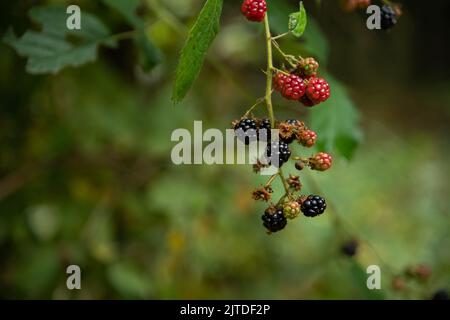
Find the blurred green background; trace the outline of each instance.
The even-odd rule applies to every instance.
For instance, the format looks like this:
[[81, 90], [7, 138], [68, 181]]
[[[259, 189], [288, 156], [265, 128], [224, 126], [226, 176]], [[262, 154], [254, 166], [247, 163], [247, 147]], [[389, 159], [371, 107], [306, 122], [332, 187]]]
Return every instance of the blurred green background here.
[[[311, 20], [303, 41], [288, 38], [279, 42], [288, 52], [315, 55], [339, 92], [326, 105], [308, 110], [274, 95], [276, 117], [303, 119], [314, 130], [328, 138], [320, 145], [335, 156], [334, 168], [324, 173], [302, 172], [303, 193], [318, 192], [332, 205], [321, 218], [293, 220], [283, 232], [267, 236], [259, 218], [267, 205], [251, 200], [251, 191], [267, 179], [253, 174], [250, 166], [175, 166], [170, 162], [171, 132], [178, 127], [192, 129], [194, 120], [204, 120], [204, 128], [229, 128], [232, 120], [240, 117], [256, 98], [264, 94], [265, 51], [262, 25], [249, 23], [240, 15], [240, 1], [225, 1], [220, 30], [197, 82], [183, 103], [173, 106], [170, 97], [176, 63], [188, 31], [205, 1], [201, 0], [142, 0], [136, 14], [144, 23], [148, 47], [130, 39], [119, 40], [115, 48], [100, 46], [97, 61], [64, 69], [56, 74], [31, 74], [25, 71], [27, 60], [3, 41], [0, 46], [0, 298], [103, 299], [367, 299], [427, 299], [436, 289], [450, 287], [450, 242], [449, 197], [450, 49], [445, 14], [450, 8], [447, 1], [431, 1], [425, 11], [423, 1], [404, 1], [404, 14], [391, 32], [368, 31], [363, 12], [344, 13], [336, 1], [304, 1]], [[26, 14], [30, 8], [52, 4], [76, 4], [102, 21], [113, 35], [134, 29], [133, 23], [106, 1], [19, 1], [0, 1], [0, 36], [5, 35], [10, 26], [19, 37], [28, 29], [40, 29]], [[425, 262], [432, 270], [432, 277], [425, 283], [408, 281], [405, 292], [392, 291], [390, 281], [406, 267]], [[298, 1], [268, 1], [274, 31], [283, 33], [289, 13], [297, 9]], [[66, 289], [66, 267], [72, 263], [82, 267], [82, 289], [70, 291]], [[373, 263], [382, 267], [382, 290], [367, 290], [365, 268]], [[354, 259], [341, 255], [340, 246], [353, 237], [361, 242]], [[295, 173], [292, 163], [285, 171]], [[277, 198], [282, 185], [275, 185]]]

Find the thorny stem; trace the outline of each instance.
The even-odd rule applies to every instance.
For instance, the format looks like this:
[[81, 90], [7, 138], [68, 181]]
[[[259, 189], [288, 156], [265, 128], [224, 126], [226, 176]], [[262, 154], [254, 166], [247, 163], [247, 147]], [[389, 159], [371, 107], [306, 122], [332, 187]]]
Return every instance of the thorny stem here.
[[273, 110], [272, 99], [272, 70], [273, 66], [272, 45], [272, 41], [269, 22], [268, 15], [267, 13], [264, 20], [267, 51], [267, 71], [266, 78], [267, 76], [266, 87], [266, 92], [265, 99], [271, 123], [271, 127], [274, 128], [275, 126], [275, 119]]

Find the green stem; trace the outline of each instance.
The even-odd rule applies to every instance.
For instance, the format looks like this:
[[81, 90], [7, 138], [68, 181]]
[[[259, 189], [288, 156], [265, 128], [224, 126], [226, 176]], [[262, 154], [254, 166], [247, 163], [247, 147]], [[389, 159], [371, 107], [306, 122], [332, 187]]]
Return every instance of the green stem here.
[[[272, 39], [272, 41], [273, 45], [285, 60], [289, 63], [291, 67], [296, 67], [296, 65], [297, 61], [295, 61], [295, 59], [296, 58], [290, 55], [287, 55], [280, 47], [276, 41]], [[296, 62], [294, 64], [292, 61], [294, 61]]]
[[289, 32], [285, 32], [287, 33], [284, 33], [274, 37], [272, 37], [272, 41], [273, 40], [279, 39], [289, 34]]
[[280, 178], [282, 181], [284, 189], [285, 189], [286, 195], [289, 195], [289, 186], [286, 181], [284, 177], [284, 176], [283, 172], [281, 168], [278, 169]]
[[278, 174], [275, 174], [271, 176], [266, 183], [265, 186], [266, 187], [270, 186], [271, 184]]
[[272, 41], [269, 22], [268, 15], [267, 13], [264, 20], [265, 30], [266, 41], [267, 53], [267, 72], [266, 91], [265, 98], [269, 115], [271, 122], [271, 127], [274, 128], [275, 126], [275, 119], [273, 110], [272, 99], [272, 72], [273, 64], [272, 45]]

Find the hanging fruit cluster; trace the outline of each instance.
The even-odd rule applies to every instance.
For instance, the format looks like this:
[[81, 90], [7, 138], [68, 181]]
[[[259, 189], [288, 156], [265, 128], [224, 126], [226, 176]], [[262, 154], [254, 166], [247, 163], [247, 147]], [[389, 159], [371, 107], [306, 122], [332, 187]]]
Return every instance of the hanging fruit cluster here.
[[[281, 180], [285, 190], [284, 195], [275, 203], [271, 202], [262, 216], [263, 225], [269, 233], [277, 232], [285, 228], [289, 220], [299, 217], [302, 212], [305, 217], [315, 217], [321, 215], [327, 208], [326, 200], [318, 195], [301, 195], [302, 186], [299, 176], [295, 175], [283, 176], [282, 166], [290, 160], [295, 161], [295, 167], [298, 171], [308, 166], [311, 170], [323, 171], [328, 170], [332, 165], [333, 160], [331, 155], [321, 152], [306, 158], [299, 156], [293, 155], [290, 147], [291, 143], [297, 143], [304, 147], [309, 148], [315, 145], [317, 138], [317, 134], [308, 128], [303, 121], [292, 119], [281, 121], [275, 119], [271, 98], [273, 90], [277, 91], [285, 98], [296, 102], [303, 106], [310, 107], [316, 106], [330, 98], [330, 86], [327, 81], [318, 74], [319, 64], [313, 57], [306, 58], [289, 55], [283, 52], [276, 40], [286, 34], [275, 37], [271, 35], [269, 22], [267, 14], [268, 6], [265, 0], [244, 0], [241, 9], [242, 13], [249, 21], [258, 22], [264, 21], [268, 53], [267, 80], [266, 95], [245, 113], [243, 117], [233, 122], [233, 127], [239, 140], [248, 145], [252, 143], [263, 142], [265, 146], [263, 154], [254, 166], [254, 171], [259, 172], [264, 168], [271, 166], [277, 168], [277, 173], [272, 175], [266, 184], [253, 191], [253, 199], [270, 202], [273, 194], [272, 183], [278, 176]], [[274, 68], [272, 58], [272, 48], [276, 48], [281, 55], [286, 61], [289, 67]], [[261, 119], [253, 116], [251, 112], [255, 107], [265, 101], [269, 116]], [[302, 14], [306, 14], [301, 6], [300, 19]], [[277, 137], [273, 136], [273, 132], [277, 133]]]

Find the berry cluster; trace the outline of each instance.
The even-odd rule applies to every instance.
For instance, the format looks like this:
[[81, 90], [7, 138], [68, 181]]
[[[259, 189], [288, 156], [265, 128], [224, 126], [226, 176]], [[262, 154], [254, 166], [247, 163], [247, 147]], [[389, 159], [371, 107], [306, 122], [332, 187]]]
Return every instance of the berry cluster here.
[[[317, 195], [301, 195], [302, 185], [299, 176], [290, 174], [288, 178], [283, 175], [282, 168], [289, 160], [295, 160], [295, 168], [301, 170], [308, 166], [311, 170], [323, 171], [328, 170], [332, 164], [332, 158], [329, 154], [321, 152], [308, 157], [294, 155], [290, 145], [295, 142], [306, 148], [314, 146], [318, 137], [316, 133], [308, 128], [303, 121], [292, 119], [277, 121], [274, 115], [272, 101], [272, 87], [286, 99], [298, 101], [306, 106], [315, 106], [327, 100], [330, 96], [330, 87], [326, 80], [318, 76], [319, 63], [313, 58], [296, 58], [292, 55], [285, 54], [276, 42], [276, 38], [271, 36], [269, 24], [265, 22], [266, 42], [267, 47], [275, 46], [290, 66], [289, 70], [284, 68], [280, 69], [274, 67], [271, 55], [269, 55], [266, 76], [268, 77], [265, 96], [257, 101], [239, 120], [235, 120], [232, 125], [238, 139], [245, 144], [258, 143], [258, 147], [264, 147], [259, 158], [253, 168], [256, 173], [271, 166], [275, 172], [264, 185], [254, 190], [252, 196], [254, 200], [261, 200], [270, 203], [262, 216], [263, 225], [269, 233], [277, 232], [285, 228], [289, 220], [299, 217], [302, 212], [305, 217], [315, 217], [323, 214], [327, 206], [325, 199]], [[265, 0], [244, 0], [241, 7], [241, 12], [249, 21], [260, 22], [266, 19], [268, 7]], [[285, 190], [284, 194], [276, 203], [270, 202], [273, 194], [272, 183], [277, 176], [281, 179]], [[252, 110], [262, 102], [266, 103], [269, 117], [259, 118], [253, 116]], [[277, 137], [273, 136], [276, 131]]]
[[[239, 140], [246, 144], [253, 142], [262, 142], [266, 145], [263, 155], [260, 159], [254, 166], [255, 173], [271, 165], [280, 168], [293, 157], [290, 145], [294, 142], [308, 148], [314, 146], [317, 138], [317, 134], [306, 126], [305, 123], [299, 120], [289, 119], [281, 122], [275, 121], [274, 129], [278, 130], [278, 139], [272, 140], [271, 133], [271, 121], [267, 118], [260, 119], [253, 117], [244, 117], [233, 122], [233, 127]], [[287, 221], [298, 217], [301, 212], [307, 217], [314, 217], [322, 214], [326, 208], [326, 201], [321, 197], [316, 195], [302, 196], [295, 197], [294, 194], [301, 191], [302, 185], [298, 176], [290, 175], [286, 182], [288, 193], [275, 205], [270, 205], [262, 216], [263, 224], [270, 233], [282, 230], [287, 225]], [[322, 171], [328, 170], [332, 165], [332, 156], [324, 152], [320, 152], [308, 158], [294, 157], [296, 161], [295, 166], [299, 171], [307, 167], [313, 170]], [[264, 186], [253, 191], [253, 199], [270, 202], [272, 192], [271, 181]]]
[[330, 96], [330, 87], [327, 81], [323, 78], [317, 76], [317, 72], [319, 65], [317, 61], [313, 58], [309, 57], [298, 61], [296, 68], [290, 72], [281, 70], [276, 73], [273, 79], [274, 85], [274, 89], [280, 93], [285, 98], [289, 100], [296, 100], [308, 107], [316, 105], [327, 100]]

